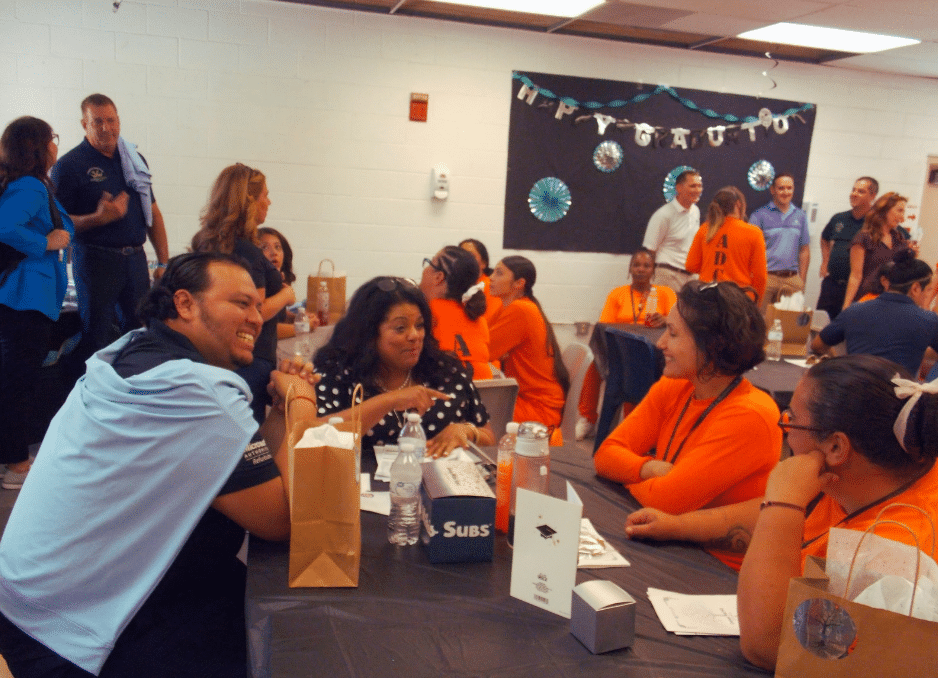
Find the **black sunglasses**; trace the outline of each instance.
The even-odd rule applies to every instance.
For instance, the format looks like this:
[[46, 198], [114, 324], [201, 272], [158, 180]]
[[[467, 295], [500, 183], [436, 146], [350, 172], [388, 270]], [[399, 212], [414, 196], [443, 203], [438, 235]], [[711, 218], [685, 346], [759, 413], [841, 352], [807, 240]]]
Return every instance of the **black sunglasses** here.
[[406, 278], [388, 276], [379, 279], [376, 284], [377, 284], [378, 289], [384, 292], [392, 292], [396, 290], [398, 286], [414, 288], [417, 287], [415, 282]]
[[824, 430], [816, 427], [800, 425], [791, 423], [792, 413], [790, 408], [786, 408], [781, 414], [777, 425], [787, 434], [792, 429], [796, 429], [821, 433]]

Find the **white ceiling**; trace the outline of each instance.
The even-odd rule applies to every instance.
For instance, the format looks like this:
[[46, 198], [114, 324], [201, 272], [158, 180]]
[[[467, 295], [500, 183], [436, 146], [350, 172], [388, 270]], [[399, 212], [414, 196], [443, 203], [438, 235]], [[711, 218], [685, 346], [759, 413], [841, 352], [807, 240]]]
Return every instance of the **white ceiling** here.
[[605, 39], [647, 42], [680, 48], [735, 53], [761, 54], [768, 45], [727, 39], [745, 31], [783, 21], [879, 33], [921, 40], [921, 44], [866, 55], [847, 55], [836, 53], [799, 54], [789, 48], [788, 55], [772, 54], [780, 59], [790, 58], [825, 63], [830, 66], [938, 79], [938, 0], [634, 0], [605, 0], [604, 4], [573, 20], [563, 20], [537, 15], [480, 10], [424, 0], [283, 0], [292, 2], [390, 14], [413, 15], [499, 25], [528, 30], [578, 34]]

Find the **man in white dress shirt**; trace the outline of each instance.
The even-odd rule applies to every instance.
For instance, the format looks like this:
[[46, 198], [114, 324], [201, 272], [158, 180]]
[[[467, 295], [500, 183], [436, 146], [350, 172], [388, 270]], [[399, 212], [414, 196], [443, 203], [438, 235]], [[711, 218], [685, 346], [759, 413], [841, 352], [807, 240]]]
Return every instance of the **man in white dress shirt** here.
[[664, 285], [678, 291], [693, 276], [685, 268], [688, 252], [700, 225], [700, 212], [697, 203], [701, 196], [703, 188], [701, 175], [695, 170], [687, 170], [678, 175], [675, 182], [675, 198], [658, 209], [650, 218], [643, 242], [643, 246], [655, 254], [656, 269], [652, 282], [656, 285]]

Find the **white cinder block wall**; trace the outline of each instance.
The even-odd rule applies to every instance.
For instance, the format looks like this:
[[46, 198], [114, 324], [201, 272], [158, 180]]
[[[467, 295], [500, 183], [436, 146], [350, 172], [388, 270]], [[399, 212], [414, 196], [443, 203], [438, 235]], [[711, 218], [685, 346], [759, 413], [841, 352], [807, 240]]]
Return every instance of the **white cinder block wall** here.
[[[63, 152], [81, 141], [79, 101], [94, 90], [109, 94], [118, 104], [124, 137], [138, 144], [154, 170], [157, 199], [166, 215], [172, 253], [184, 251], [197, 226], [210, 184], [222, 167], [235, 161], [256, 165], [267, 174], [272, 202], [267, 223], [285, 232], [296, 252], [295, 268], [302, 277], [326, 256], [349, 274], [349, 292], [377, 273], [419, 276], [421, 258], [470, 235], [486, 242], [494, 259], [500, 257], [512, 69], [526, 70], [754, 95], [767, 89], [761, 60], [393, 16], [332, 10], [265, 0], [124, 0], [115, 14], [110, 0], [0, 0], [0, 125], [25, 113], [47, 119], [61, 136]], [[818, 233], [832, 213], [848, 208], [846, 197], [854, 179], [863, 173], [877, 176], [884, 190], [899, 190], [919, 203], [928, 153], [938, 154], [938, 81], [784, 63], [771, 72], [779, 85], [769, 96], [818, 104], [805, 198], [819, 203], [808, 302], [817, 297]], [[597, 319], [608, 290], [624, 282], [627, 256], [526, 251], [539, 268], [536, 292], [554, 323]], [[429, 199], [430, 168], [441, 161], [451, 168], [451, 196], [444, 204]], [[407, 120], [410, 92], [429, 92], [429, 123]], [[936, 226], [927, 224], [923, 249], [933, 263], [938, 257]]]

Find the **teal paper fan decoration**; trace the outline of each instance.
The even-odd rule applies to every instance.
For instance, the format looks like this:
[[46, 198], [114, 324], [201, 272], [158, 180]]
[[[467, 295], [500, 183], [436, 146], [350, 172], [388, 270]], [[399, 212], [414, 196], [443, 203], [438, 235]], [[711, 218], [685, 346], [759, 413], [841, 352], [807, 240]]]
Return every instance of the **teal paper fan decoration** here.
[[666, 177], [663, 186], [663, 194], [666, 201], [669, 202], [675, 198], [676, 192], [675, 183], [678, 177], [681, 173], [689, 170], [693, 171], [694, 168], [687, 166], [678, 166], [671, 170]]
[[539, 180], [534, 184], [529, 194], [528, 201], [531, 212], [538, 219], [545, 222], [555, 222], [563, 218], [569, 210], [572, 203], [571, 193], [567, 185], [561, 180], [555, 177], [547, 177]]

